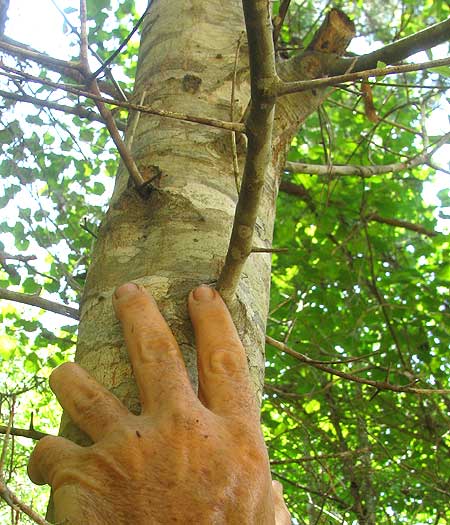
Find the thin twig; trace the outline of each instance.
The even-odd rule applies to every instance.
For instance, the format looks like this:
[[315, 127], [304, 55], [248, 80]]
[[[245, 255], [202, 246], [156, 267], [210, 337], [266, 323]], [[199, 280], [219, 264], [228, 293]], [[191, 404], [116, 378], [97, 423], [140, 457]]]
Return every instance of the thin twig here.
[[39, 440], [46, 436], [52, 435], [50, 434], [42, 432], [32, 429], [23, 429], [11, 427], [0, 425], [0, 434], [6, 434], [9, 427], [9, 433], [16, 436], [25, 437], [36, 440]]
[[[242, 31], [238, 39], [235, 56], [232, 85], [231, 93], [230, 116], [231, 123], [234, 121], [235, 97], [235, 92], [237, 72], [237, 67], [242, 38], [246, 34]], [[236, 140], [236, 132], [232, 130], [231, 135], [232, 158], [233, 160], [233, 169], [237, 193], [239, 194], [239, 177], [240, 173], [238, 160]]]
[[384, 305], [385, 301], [380, 292], [377, 285], [377, 277], [375, 273], [374, 257], [371, 240], [369, 234], [366, 222], [363, 222], [363, 226], [369, 255], [368, 260], [370, 276], [368, 280], [369, 286], [380, 306], [383, 316], [396, 348], [401, 362], [405, 370], [409, 370], [410, 368], [404, 357], [400, 341], [394, 327], [388, 310]]
[[347, 450], [342, 452], [338, 452], [333, 454], [318, 454], [311, 456], [303, 456], [299, 458], [295, 458], [283, 460], [271, 460], [269, 465], [280, 465], [297, 464], [312, 461], [318, 461], [326, 459], [340, 458], [345, 457], [362, 454], [370, 451], [371, 450], [368, 446], [364, 448], [362, 448], [351, 450]]
[[417, 388], [407, 385], [404, 386], [392, 384], [387, 382], [382, 382], [359, 377], [330, 367], [316, 362], [305, 355], [294, 350], [283, 343], [268, 336], [266, 336], [266, 342], [272, 346], [288, 354], [306, 364], [338, 377], [362, 384], [365, 384], [373, 387], [379, 390], [387, 390], [400, 393], [410, 393], [422, 395], [432, 395], [436, 394], [441, 395], [445, 394], [446, 395], [450, 394], [450, 389], [427, 389]]
[[291, 0], [282, 0], [279, 8], [278, 15], [274, 18], [273, 25], [273, 39], [274, 45], [276, 45], [286, 16], [288, 11]]
[[92, 78], [97, 78], [101, 72], [103, 72], [114, 60], [116, 58], [138, 29], [149, 12], [152, 2], [149, 2], [147, 7], [143, 14], [136, 23], [133, 28], [127, 36], [121, 43], [119, 46], [104, 62], [93, 74], [92, 72]]
[[[61, 104], [47, 100], [43, 100], [29, 95], [20, 95], [16, 93], [13, 93], [0, 90], [0, 95], [4, 98], [20, 102], [33, 104], [34, 106], [41, 107], [63, 112], [67, 114], [72, 114], [90, 121], [96, 121], [104, 123], [104, 119], [94, 111], [78, 105], [73, 107]], [[126, 128], [126, 123], [116, 120], [117, 127], [123, 132]]]
[[365, 216], [363, 220], [368, 221], [374, 221], [380, 223], [386, 224], [392, 226], [402, 228], [419, 233], [425, 235], [429, 237], [435, 237], [440, 233], [433, 230], [429, 230], [421, 225], [398, 219], [390, 218], [383, 217], [375, 213], [371, 213]]
[[4, 435], [1, 453], [0, 454], [0, 478], [3, 479], [3, 472], [6, 458], [11, 430], [13, 423], [15, 411], [15, 407], [16, 397], [17, 396], [13, 395], [10, 402], [10, 407], [8, 421]]
[[[117, 148], [121, 158], [130, 176], [138, 189], [144, 189], [146, 182], [147, 182], [140, 172], [130, 152], [122, 138], [115, 122], [113, 115], [103, 102], [96, 100], [96, 104], [99, 111], [105, 122], [111, 137]], [[83, 67], [84, 73], [86, 77], [88, 89], [97, 96], [101, 95], [95, 76], [92, 76], [89, 65], [87, 53], [88, 53], [87, 24], [87, 18], [86, 0], [80, 0], [80, 16], [81, 20], [80, 41], [80, 61]]]
[[79, 318], [79, 311], [76, 309], [63, 304], [57, 303], [40, 297], [35, 295], [27, 294], [16, 292], [2, 288], [0, 288], [0, 299], [5, 299], [37, 307], [78, 320]]
[[290, 250], [287, 248], [273, 248], [257, 247], [253, 247], [251, 250], [252, 253], [286, 253]]
[[437, 142], [432, 145], [432, 149], [428, 151], [425, 149], [417, 155], [406, 161], [383, 165], [368, 166], [358, 165], [333, 165], [333, 166], [295, 162], [287, 162], [285, 170], [294, 173], [298, 173], [323, 176], [356, 176], [364, 178], [368, 178], [377, 175], [405, 170], [427, 163], [435, 152], [442, 146], [448, 143], [450, 136], [450, 132], [442, 136]]
[[[126, 95], [119, 84], [118, 84], [109, 68], [104, 72], [113, 85], [115, 89], [120, 96], [124, 101], [128, 100]], [[51, 0], [52, 3], [61, 15], [66, 23], [70, 28], [73, 34], [74, 34], [78, 37], [81, 37], [77, 29], [70, 21], [66, 14], [58, 5], [55, 0]], [[104, 63], [101, 57], [90, 44], [88, 46], [89, 50], [96, 59], [102, 64]], [[101, 83], [102, 91], [105, 92], [104, 87], [104, 82]]]
[[445, 66], [450, 64], [450, 57], [416, 64], [410, 64], [365, 70], [358, 72], [311, 80], [291, 82], [284, 82], [280, 80], [274, 81], [273, 85], [267, 89], [267, 95], [282, 96], [307, 90], [332, 86], [345, 82], [352, 82], [357, 80], [402, 73], [411, 72]]
[[2, 479], [0, 479], [0, 497], [13, 509], [18, 512], [23, 512], [36, 523], [39, 525], [53, 525], [47, 521], [29, 506], [21, 501], [6, 485]]
[[23, 262], [27, 262], [31, 260], [35, 260], [38, 258], [34, 255], [27, 255], [29, 256], [17, 254], [15, 255], [0, 251], [0, 262], [3, 260], [17, 260]]

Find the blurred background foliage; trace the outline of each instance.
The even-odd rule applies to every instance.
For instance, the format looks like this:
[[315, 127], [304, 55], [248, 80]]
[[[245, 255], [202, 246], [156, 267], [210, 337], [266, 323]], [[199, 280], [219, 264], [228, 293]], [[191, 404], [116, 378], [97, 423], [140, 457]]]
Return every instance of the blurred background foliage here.
[[[375, 119], [370, 119], [360, 83], [336, 87], [318, 112], [311, 116], [293, 141], [288, 161], [329, 166], [324, 175], [287, 171], [283, 179], [301, 187], [301, 195], [280, 190], [274, 244], [289, 251], [274, 255], [268, 334], [316, 360], [336, 362], [358, 357], [355, 361], [329, 365], [362, 378], [425, 388], [449, 388], [449, 360], [450, 270], [448, 224], [450, 217], [449, 168], [443, 149], [426, 164], [367, 177], [332, 175], [332, 165], [382, 165], [404, 162], [431, 148], [447, 130], [449, 67], [377, 79], [371, 86]], [[268, 346], [265, 393], [262, 418], [274, 476], [282, 481], [295, 524], [450, 524], [450, 396], [392, 392], [337, 378]], [[79, 302], [96, 232], [111, 193], [119, 156], [101, 123], [0, 97], [0, 176], [0, 287], [38, 295], [75, 307]], [[0, 301], [0, 425], [6, 425], [14, 405], [14, 427], [57, 433], [60, 410], [48, 388], [47, 378], [53, 368], [72, 357], [76, 340], [76, 321], [4, 300]], [[403, 0], [334, 2], [292, 0], [277, 43], [277, 53], [284, 59], [306, 47], [329, 7], [338, 7], [354, 20], [358, 32], [349, 52], [362, 54], [447, 19], [450, 11], [448, 2]], [[123, 41], [145, 8], [144, 2], [99, 0], [89, 2], [91, 49], [104, 61]], [[10, 488], [43, 513], [48, 489], [33, 486], [26, 477], [26, 463], [34, 441], [12, 435], [3, 471]], [[78, 2], [45, 2], [75, 59], [78, 52]], [[36, 84], [24, 84], [0, 78], [0, 88], [71, 106], [81, 104], [77, 97]], [[138, 34], [117, 57], [111, 71], [121, 89], [131, 92], [139, 43]], [[4, 56], [5, 63], [57, 81], [62, 77], [35, 65]], [[27, 35], [12, 19], [4, 34], [27, 44]], [[448, 54], [447, 43], [412, 59], [439, 58]], [[0, 522], [16, 523], [12, 510], [0, 501]], [[430, 235], [392, 224], [392, 219], [424, 228]], [[66, 60], [49, 41], [39, 49]], [[127, 113], [117, 110], [114, 116], [125, 123]], [[10, 19], [20, 2], [11, 0]], [[281, 2], [274, 1], [274, 17]], [[94, 105], [83, 100], [85, 110]]]

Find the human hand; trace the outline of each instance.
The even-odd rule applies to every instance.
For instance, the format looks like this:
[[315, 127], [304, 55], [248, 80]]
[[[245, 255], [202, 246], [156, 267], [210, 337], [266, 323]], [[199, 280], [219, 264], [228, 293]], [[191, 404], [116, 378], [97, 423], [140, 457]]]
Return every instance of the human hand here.
[[190, 293], [188, 304], [197, 344], [199, 377], [199, 398], [193, 393], [179, 348], [155, 301], [142, 288], [130, 283], [118, 288], [113, 299], [116, 314], [121, 322], [142, 405], [139, 417], [129, 412], [119, 400], [87, 374], [78, 364], [66, 363], [55, 369], [50, 378], [50, 386], [72, 419], [95, 443], [89, 447], [81, 447], [62, 437], [45, 437], [37, 445], [31, 457], [27, 472], [34, 483], [52, 485], [56, 521], [71, 525], [145, 525], [177, 523], [184, 525], [289, 525], [290, 519], [278, 482], [272, 486], [267, 453], [260, 428], [259, 409], [251, 385], [245, 353], [225, 304], [214, 289], [202, 286]]

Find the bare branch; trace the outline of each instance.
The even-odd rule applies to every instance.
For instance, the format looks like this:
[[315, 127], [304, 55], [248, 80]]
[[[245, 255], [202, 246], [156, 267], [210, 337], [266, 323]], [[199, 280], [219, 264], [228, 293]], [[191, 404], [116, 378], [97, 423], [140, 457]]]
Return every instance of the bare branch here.
[[0, 262], [3, 260], [17, 260], [21, 262], [27, 262], [31, 260], [35, 260], [38, 258], [34, 255], [31, 255], [27, 256], [18, 254], [14, 255], [4, 252], [0, 252]]
[[54, 58], [46, 54], [37, 51], [28, 46], [26, 46], [9, 38], [3, 37], [0, 41], [0, 50], [10, 55], [35, 62], [39, 64], [47, 67], [52, 70], [75, 79], [80, 82], [82, 78], [82, 71], [81, 71], [79, 62], [67, 61]]
[[[54, 71], [72, 79], [78, 83], [83, 83], [84, 78], [80, 68], [80, 64], [77, 62], [60, 60], [39, 52], [29, 46], [16, 41], [7, 37], [0, 38], [0, 50], [12, 56], [32, 61], [44, 66], [49, 70]], [[117, 88], [108, 82], [100, 82], [99, 86], [102, 92], [114, 97], [121, 96], [120, 87]]]
[[380, 223], [382, 223], [396, 227], [403, 228], [409, 230], [431, 237], [438, 235], [436, 231], [427, 229], [421, 225], [398, 219], [388, 218], [382, 217], [376, 213], [372, 213], [367, 215], [364, 219], [367, 221], [374, 221]]
[[274, 51], [270, 15], [266, 0], [243, 0], [243, 6], [249, 50], [251, 93], [251, 105], [246, 124], [248, 141], [246, 158], [241, 186], [228, 250], [223, 268], [218, 280], [217, 288], [226, 302], [230, 303], [235, 293], [242, 269], [253, 247], [252, 243], [258, 208], [267, 168], [271, 157], [272, 133], [275, 97], [265, 95], [265, 85], [273, 83], [276, 78]]
[[300, 361], [306, 364], [338, 377], [362, 384], [365, 384], [373, 387], [379, 390], [387, 390], [400, 393], [410, 393], [422, 395], [432, 395], [436, 394], [441, 395], [445, 394], [446, 395], [450, 394], [450, 389], [428, 389], [416, 388], [409, 385], [402, 386], [400, 385], [396, 385], [386, 382], [377, 381], [359, 377], [349, 373], [340, 371], [323, 364], [317, 362], [303, 354], [294, 350], [283, 343], [268, 336], [266, 336], [266, 343], [290, 355]]
[[251, 251], [253, 253], [286, 253], [290, 250], [287, 248], [275, 248], [257, 247], [253, 247]]
[[362, 178], [368, 178], [375, 175], [400, 171], [410, 169], [422, 164], [427, 164], [436, 150], [445, 144], [450, 140], [450, 133], [447, 133], [438, 140], [429, 151], [425, 150], [416, 156], [406, 161], [383, 165], [368, 166], [356, 165], [355, 166], [349, 165], [324, 165], [308, 164], [296, 162], [286, 162], [286, 171], [293, 173], [299, 173], [323, 176], [329, 178], [335, 176], [358, 176]]
[[2, 74], [10, 78], [17, 79], [24, 79], [36, 83], [58, 89], [80, 96], [115, 106], [157, 116], [201, 124], [222, 129], [244, 133], [246, 132], [246, 127], [243, 123], [222, 121], [217, 119], [193, 116], [183, 113], [162, 110], [151, 107], [103, 97], [77, 87], [55, 82], [32, 75], [9, 67], [0, 63], [0, 69], [3, 70]]
[[277, 96], [281, 96], [317, 88], [322, 88], [328, 86], [333, 86], [345, 82], [352, 82], [356, 80], [365, 79], [372, 77], [376, 77], [422, 70], [445, 66], [450, 64], [450, 58], [436, 60], [415, 64], [410, 64], [365, 70], [354, 73], [349, 73], [325, 78], [321, 78], [310, 80], [291, 82], [284, 82], [280, 80], [276, 81], [268, 89], [268, 93]]
[[371, 450], [369, 447], [367, 447], [352, 450], [348, 450], [331, 454], [317, 454], [310, 456], [305, 456], [297, 458], [292, 459], [280, 460], [271, 460], [270, 463], [272, 465], [279, 465], [300, 464], [305, 462], [314, 461], [318, 461], [326, 459], [341, 458], [355, 455], [359, 455], [370, 451]]
[[[99, 111], [105, 122], [111, 137], [117, 148], [121, 158], [130, 176], [133, 180], [138, 190], [144, 190], [147, 181], [139, 170], [127, 146], [122, 138], [116, 125], [112, 113], [103, 102], [96, 100], [96, 104]], [[89, 79], [87, 83], [89, 90], [100, 98], [101, 94], [95, 76], [93, 76], [89, 66], [88, 57], [87, 17], [86, 0], [80, 0], [80, 14], [81, 20], [80, 43], [80, 59], [86, 79]]]
[[273, 23], [273, 39], [274, 45], [276, 45], [286, 16], [288, 11], [291, 0], [282, 0], [279, 8], [278, 15], [274, 18]]
[[[70, 106], [59, 104], [55, 102], [44, 100], [28, 95], [21, 95], [0, 90], [0, 96], [6, 99], [14, 100], [20, 102], [30, 103], [37, 107], [41, 107], [63, 112], [67, 114], [72, 114], [90, 121], [96, 121], [104, 123], [104, 119], [94, 111], [86, 108], [79, 105], [75, 106]], [[126, 129], [126, 125], [123, 121], [115, 120], [117, 127], [123, 131]]]
[[22, 502], [6, 485], [3, 480], [0, 480], [0, 497], [12, 508], [17, 511], [25, 513], [29, 517], [36, 523], [39, 525], [53, 525], [47, 521], [29, 506]]
[[[391, 64], [396, 63], [409, 57], [418, 52], [427, 50], [437, 45], [448, 41], [450, 33], [450, 18], [442, 22], [433, 25], [423, 30], [394, 42], [375, 51], [359, 57], [354, 65], [353, 71], [361, 71], [376, 67], [378, 62], [382, 62], [386, 64]], [[331, 67], [329, 73], [333, 75], [344, 73], [353, 59], [345, 58], [339, 58]]]
[[78, 320], [79, 318], [79, 311], [76, 309], [63, 304], [57, 303], [38, 296], [16, 292], [2, 288], [0, 288], [0, 299], [5, 299], [37, 307]]
[[149, 2], [148, 6], [144, 12], [125, 39], [121, 42], [119, 46], [101, 66], [101, 67], [92, 74], [92, 78], [97, 78], [99, 74], [107, 68], [114, 60], [119, 54], [129, 41], [137, 30], [138, 30], [144, 19], [148, 14], [151, 6], [151, 2]]
[[[21, 437], [25, 437], [36, 440], [39, 440], [46, 436], [52, 435], [50, 434], [42, 432], [32, 429], [23, 429], [12, 427], [9, 430], [10, 435], [20, 436]], [[6, 434], [8, 430], [7, 426], [0, 425], [0, 434]]]

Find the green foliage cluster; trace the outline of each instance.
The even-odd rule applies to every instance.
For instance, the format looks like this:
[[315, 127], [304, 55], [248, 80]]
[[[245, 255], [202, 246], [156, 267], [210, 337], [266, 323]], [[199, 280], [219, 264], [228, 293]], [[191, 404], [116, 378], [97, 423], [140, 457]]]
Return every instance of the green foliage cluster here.
[[[450, 243], [447, 235], [429, 236], [368, 218], [374, 214], [436, 231], [450, 215], [450, 195], [445, 188], [439, 192], [440, 205], [433, 206], [424, 201], [423, 190], [435, 176], [434, 167], [422, 166], [369, 177], [296, 174], [285, 174], [285, 178], [307, 190], [305, 199], [280, 191], [274, 245], [289, 248], [287, 253], [273, 255], [273, 279], [268, 334], [314, 359], [324, 361], [359, 360], [330, 366], [362, 378], [423, 388], [449, 388]], [[283, 482], [295, 523], [321, 524], [354, 523], [448, 524], [450, 487], [450, 397], [443, 395], [420, 396], [377, 389], [360, 383], [339, 379], [268, 346], [263, 423], [274, 475]], [[75, 307], [80, 299], [98, 224], [107, 206], [119, 158], [103, 125], [28, 105], [15, 106], [6, 98], [1, 109], [0, 252], [20, 256], [36, 255], [37, 259], [0, 259], [0, 287], [44, 296]], [[412, 158], [439, 138], [424, 135], [424, 125], [444, 101], [445, 72], [421, 72], [381, 80], [372, 86], [374, 105], [380, 119], [375, 124], [366, 117], [359, 84], [335, 90], [318, 113], [308, 120], [292, 144], [288, 160], [330, 166], [388, 164]], [[15, 396], [15, 426], [56, 432], [60, 412], [46, 385], [50, 371], [72, 355], [76, 338], [76, 323], [4, 301], [0, 305], [0, 400], [2, 424], [6, 423]], [[335, 3], [356, 21], [357, 33], [377, 47], [449, 17], [448, 3], [440, 1], [387, 0], [380, 11], [379, 2], [341, 1]], [[139, 16], [132, 1], [91, 0], [88, 4], [92, 47], [104, 61], [124, 39]], [[279, 52], [288, 56], [307, 45], [329, 3], [293, 0], [281, 32]], [[32, 444], [26, 438], [14, 438], [14, 450], [6, 462], [12, 488], [44, 510], [46, 494], [28, 484], [23, 470]], [[114, 61], [113, 74], [123, 89], [130, 90], [135, 72], [138, 41], [134, 38]], [[56, 94], [45, 87], [35, 87], [34, 95], [76, 106], [76, 96]], [[76, 9], [67, 8], [63, 28], [75, 43], [71, 28], [78, 25]], [[7, 519], [9, 508], [0, 506], [0, 519]], [[34, 68], [34, 73], [56, 78], [53, 73]], [[119, 110], [115, 117], [123, 120], [127, 116]]]

